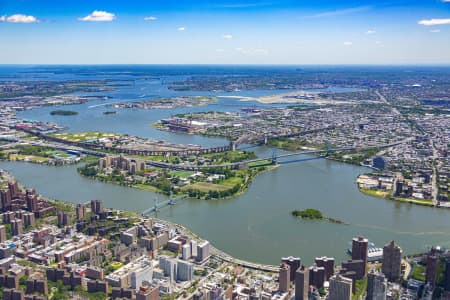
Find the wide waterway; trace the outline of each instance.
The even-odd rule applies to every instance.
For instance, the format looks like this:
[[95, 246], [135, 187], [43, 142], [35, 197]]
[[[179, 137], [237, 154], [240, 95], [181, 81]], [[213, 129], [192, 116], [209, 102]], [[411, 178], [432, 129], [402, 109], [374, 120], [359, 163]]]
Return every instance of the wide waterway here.
[[[366, 169], [322, 159], [284, 165], [273, 171], [265, 173], [257, 177], [246, 194], [233, 199], [212, 201], [200, 200], [185, 200], [175, 206], [164, 208], [158, 213], [158, 217], [185, 225], [223, 250], [236, 257], [258, 262], [276, 264], [283, 255], [296, 255], [302, 257], [307, 263], [311, 263], [314, 257], [320, 255], [328, 255], [340, 260], [345, 258], [345, 251], [352, 236], [365, 235], [379, 246], [395, 238], [408, 253], [421, 251], [432, 245], [449, 246], [450, 236], [448, 229], [448, 218], [450, 211], [399, 203], [366, 196], [359, 193], [354, 182], [355, 177]], [[62, 199], [76, 203], [84, 202], [91, 199], [102, 199], [107, 207], [131, 210], [140, 212], [153, 205], [155, 193], [95, 181], [78, 176], [75, 166], [58, 167], [16, 162], [0, 162], [0, 167], [9, 170], [26, 186], [35, 187], [39, 193], [51, 198]], [[342, 225], [318, 221], [307, 221], [293, 218], [290, 213], [293, 209], [302, 209], [310, 207], [320, 209], [326, 215], [349, 223], [349, 225]], [[160, 201], [166, 198], [158, 194]]]
[[[349, 240], [354, 236], [365, 235], [378, 246], [395, 239], [408, 254], [425, 250], [432, 245], [450, 246], [449, 210], [410, 205], [367, 196], [358, 192], [355, 180], [358, 174], [369, 171], [363, 168], [321, 159], [282, 165], [276, 169], [258, 176], [244, 195], [231, 199], [213, 201], [197, 200], [185, 200], [175, 206], [164, 208], [157, 216], [185, 225], [221, 249], [236, 257], [256, 262], [277, 264], [281, 256], [293, 255], [302, 257], [309, 265], [315, 256], [325, 255], [334, 257], [339, 261], [345, 258]], [[66, 126], [68, 131], [110, 131], [157, 139], [164, 139], [176, 143], [200, 144], [204, 146], [227, 144], [225, 139], [194, 136], [159, 131], [149, 125], [159, 119], [169, 117], [173, 114], [200, 111], [233, 111], [256, 103], [242, 102], [237, 99], [220, 99], [217, 103], [205, 107], [183, 108], [168, 110], [120, 110], [114, 115], [104, 115], [105, 103], [192, 94], [214, 95], [210, 93], [175, 92], [167, 89], [159, 79], [138, 79], [130, 86], [121, 87], [112, 93], [100, 93], [113, 97], [112, 99], [95, 101], [80, 105], [71, 105], [69, 109], [80, 113], [75, 116], [52, 116], [48, 113], [55, 107], [45, 107], [23, 112], [17, 116], [28, 119], [54, 122]], [[141, 212], [153, 205], [155, 193], [95, 181], [79, 176], [76, 171], [76, 166], [56, 167], [16, 162], [0, 162], [0, 167], [10, 171], [25, 185], [33, 188], [46, 197], [78, 203], [101, 198], [107, 207], [131, 210]], [[350, 225], [342, 225], [319, 221], [309, 221], [296, 219], [290, 215], [293, 209], [315, 208], [321, 210], [326, 216], [344, 221]], [[283, 91], [251, 91], [234, 93], [244, 96], [254, 96], [272, 94]], [[258, 155], [270, 155], [272, 150], [264, 147], [255, 148]], [[54, 78], [54, 74], [38, 73], [45, 79]], [[74, 79], [73, 75], [63, 73], [60, 79]], [[18, 73], [18, 80], [25, 80], [28, 74]], [[162, 201], [164, 196], [157, 195]]]

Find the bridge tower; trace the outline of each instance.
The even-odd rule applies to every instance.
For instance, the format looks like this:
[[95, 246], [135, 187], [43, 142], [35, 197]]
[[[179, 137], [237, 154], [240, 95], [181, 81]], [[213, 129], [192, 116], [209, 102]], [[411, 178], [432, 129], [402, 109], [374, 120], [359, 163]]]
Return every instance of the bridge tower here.
[[326, 142], [325, 140], [326, 151], [326, 155], [324, 156], [329, 156], [330, 152], [331, 148], [332, 150], [332, 145], [328, 140]]
[[175, 198], [173, 197], [173, 193], [171, 190], [169, 197], [169, 205], [174, 205], [175, 203]]
[[158, 208], [158, 204], [157, 206], [158, 202], [158, 198], [156, 196], [154, 199], [154, 211], [157, 212]]
[[272, 157], [271, 162], [273, 164], [277, 164], [277, 149], [274, 149], [272, 153]]
[[237, 147], [237, 146], [235, 141], [231, 141], [230, 143], [230, 147], [232, 151], [235, 151]]

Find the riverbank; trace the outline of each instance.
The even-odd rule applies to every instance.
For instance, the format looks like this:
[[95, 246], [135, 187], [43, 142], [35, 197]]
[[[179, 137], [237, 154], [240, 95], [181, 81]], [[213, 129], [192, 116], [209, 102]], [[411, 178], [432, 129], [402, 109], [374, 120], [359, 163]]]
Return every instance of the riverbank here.
[[436, 207], [432, 201], [430, 200], [422, 200], [410, 198], [393, 197], [390, 192], [387, 192], [376, 190], [362, 188], [358, 186], [359, 191], [364, 194], [370, 196], [378, 198], [383, 198], [383, 199], [395, 201], [405, 203], [413, 204], [430, 207]]

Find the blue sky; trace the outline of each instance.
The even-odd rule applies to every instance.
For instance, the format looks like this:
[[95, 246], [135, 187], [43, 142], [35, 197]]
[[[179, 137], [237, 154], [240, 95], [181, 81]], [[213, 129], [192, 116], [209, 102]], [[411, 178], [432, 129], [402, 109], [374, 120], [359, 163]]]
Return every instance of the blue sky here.
[[138, 0], [0, 0], [0, 63], [49, 64], [156, 64], [356, 64], [450, 64], [450, 0], [425, 0], [417, 1], [395, 0], [362, 1], [354, 0], [278, 0], [221, 0], [217, 1], [195, 0]]

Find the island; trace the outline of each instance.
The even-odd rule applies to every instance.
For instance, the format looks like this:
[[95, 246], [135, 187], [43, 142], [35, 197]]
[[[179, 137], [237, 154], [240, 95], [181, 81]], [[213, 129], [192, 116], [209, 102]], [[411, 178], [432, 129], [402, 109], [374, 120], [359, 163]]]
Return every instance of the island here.
[[315, 220], [323, 220], [331, 222], [331, 223], [342, 224], [348, 225], [348, 223], [343, 222], [343, 221], [328, 217], [324, 216], [322, 212], [316, 209], [310, 208], [302, 210], [295, 210], [290, 213], [295, 217], [304, 219]]
[[65, 116], [78, 115], [78, 112], [74, 111], [66, 110], [55, 110], [50, 112], [50, 115], [58, 115]]

